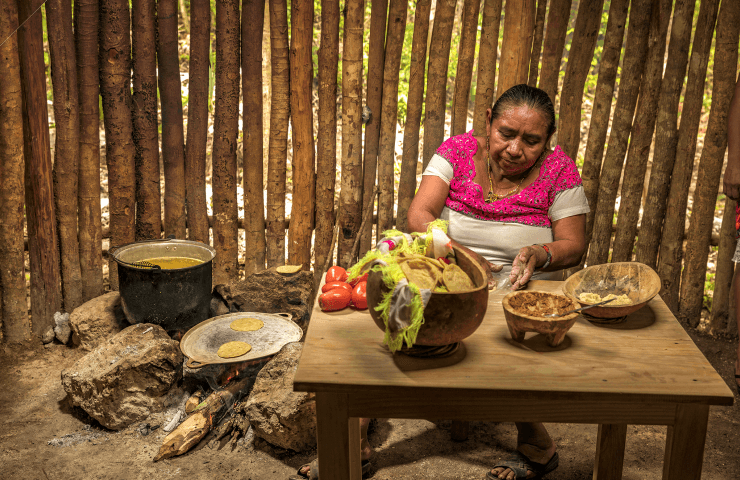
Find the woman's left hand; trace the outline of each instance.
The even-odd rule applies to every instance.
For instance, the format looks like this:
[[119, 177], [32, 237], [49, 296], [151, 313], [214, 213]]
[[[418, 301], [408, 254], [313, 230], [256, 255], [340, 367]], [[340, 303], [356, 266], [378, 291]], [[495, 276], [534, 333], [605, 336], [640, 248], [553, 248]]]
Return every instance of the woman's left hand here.
[[512, 286], [512, 290], [517, 290], [523, 288], [528, 282], [532, 276], [538, 262], [538, 250], [545, 251], [541, 248], [533, 245], [521, 248], [513, 262], [509, 280]]

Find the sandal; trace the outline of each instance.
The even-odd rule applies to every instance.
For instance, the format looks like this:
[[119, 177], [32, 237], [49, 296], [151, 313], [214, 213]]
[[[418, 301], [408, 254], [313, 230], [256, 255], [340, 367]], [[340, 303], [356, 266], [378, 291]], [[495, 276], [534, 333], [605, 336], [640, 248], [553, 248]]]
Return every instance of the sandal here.
[[[517, 451], [509, 458], [500, 462], [492, 467], [492, 469], [500, 467], [511, 469], [515, 474], [517, 479], [526, 479], [528, 470], [533, 472], [536, 475], [531, 479], [539, 479], [556, 469], [559, 463], [559, 457], [557, 451], [546, 464], [542, 464], [531, 461], [529, 458]], [[494, 474], [489, 470], [486, 475], [486, 480], [499, 480], [498, 476]]]
[[[289, 477], [289, 480], [301, 480], [305, 479], [314, 480], [318, 480], [319, 478], [318, 458], [309, 463], [304, 464], [299, 467], [296, 474]], [[372, 463], [368, 460], [362, 460], [361, 464], [363, 477], [371, 472], [372, 468]], [[308, 476], [303, 470], [308, 467], [309, 471]]]

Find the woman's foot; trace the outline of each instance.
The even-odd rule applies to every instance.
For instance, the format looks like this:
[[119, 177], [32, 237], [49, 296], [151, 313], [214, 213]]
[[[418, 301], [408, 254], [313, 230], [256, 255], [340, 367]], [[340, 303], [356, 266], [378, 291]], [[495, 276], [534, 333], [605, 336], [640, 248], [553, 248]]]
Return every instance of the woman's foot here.
[[553, 470], [557, 466], [556, 449], [554, 442], [548, 449], [543, 449], [527, 444], [520, 445], [517, 450], [528, 464], [537, 464], [541, 468], [533, 470], [527, 467], [525, 477], [517, 477], [517, 473], [511, 468], [504, 466], [498, 466], [492, 469], [487, 477], [490, 478], [497, 478], [503, 480], [518, 480], [536, 478], [543, 474]]

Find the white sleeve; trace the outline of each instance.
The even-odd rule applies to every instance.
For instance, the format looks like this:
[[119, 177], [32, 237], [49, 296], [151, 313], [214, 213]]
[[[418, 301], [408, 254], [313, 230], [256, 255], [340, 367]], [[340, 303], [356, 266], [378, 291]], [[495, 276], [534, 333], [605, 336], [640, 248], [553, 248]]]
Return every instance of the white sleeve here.
[[556, 194], [555, 198], [548, 212], [548, 215], [551, 221], [556, 221], [568, 217], [588, 213], [590, 210], [582, 185], [570, 189], [564, 190]]
[[450, 162], [436, 153], [434, 153], [422, 175], [432, 175], [440, 178], [449, 185], [454, 173], [453, 168]]

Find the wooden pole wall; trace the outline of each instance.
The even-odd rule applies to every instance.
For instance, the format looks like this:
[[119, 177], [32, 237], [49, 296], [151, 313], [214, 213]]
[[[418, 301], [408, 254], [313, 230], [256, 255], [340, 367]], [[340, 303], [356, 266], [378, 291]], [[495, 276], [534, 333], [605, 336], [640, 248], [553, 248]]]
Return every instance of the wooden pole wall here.
[[696, 143], [702, 105], [704, 88], [709, 55], [719, 2], [715, 0], [706, 0], [701, 3], [698, 21], [692, 44], [692, 50], [681, 115], [681, 121], [678, 134], [676, 153], [661, 239], [657, 272], [661, 278], [661, 296], [672, 311], [678, 313], [679, 282], [682, 263], [682, 255], [688, 195], [695, 158]]
[[24, 224], [24, 169], [23, 104], [20, 66], [18, 52], [18, 34], [11, 34], [18, 26], [17, 4], [15, 0], [0, 0], [0, 40], [7, 39], [0, 47], [0, 75], [4, 79], [0, 84], [0, 183], [3, 187], [0, 191], [0, 321], [2, 341], [10, 343], [22, 342], [30, 337], [30, 329], [26, 301], [23, 228]]
[[423, 107], [424, 77], [426, 62], [428, 33], [430, 18], [431, 0], [419, 0], [416, 5], [409, 72], [409, 84], [406, 123], [404, 128], [402, 161], [397, 204], [398, 215], [397, 228], [402, 231], [408, 231], [407, 213], [416, 189], [416, 178], [418, 163], [420, 125]]
[[43, 39], [41, 11], [32, 12], [29, 2], [19, 2], [18, 17], [29, 19], [18, 30], [19, 57], [22, 82], [24, 150], [25, 166], [25, 198], [31, 282], [31, 330], [35, 338], [41, 338], [53, 325], [53, 314], [61, 309], [60, 278], [52, 181], [52, 170], [43, 51]]
[[262, 50], [264, 22], [265, 0], [243, 0], [241, 29], [242, 39], [242, 66], [243, 118], [243, 179], [245, 230], [245, 276], [265, 270], [265, 236], [263, 143], [263, 91], [262, 68], [263, 59]]
[[[191, 14], [189, 74], [188, 117], [185, 157], [186, 195], [186, 204], [188, 239], [209, 244], [209, 228], [207, 214], [206, 179], [206, 162], [209, 114], [208, 107], [210, 56], [211, 11], [209, 0], [191, 0], [190, 6]], [[262, 10], [259, 17], [252, 17], [252, 22], [261, 25]], [[245, 116], [245, 123], [252, 119]], [[261, 108], [258, 116], [261, 121]], [[263, 129], [259, 128], [260, 136]]]
[[732, 260], [736, 247], [736, 235], [735, 220], [736, 202], [726, 196], [720, 234], [719, 250], [716, 264], [715, 287], [713, 293], [713, 297], [710, 321], [710, 333], [716, 333], [726, 329], [728, 322], [735, 323], [735, 318], [730, 316], [730, 305], [731, 287], [735, 268], [735, 264]]
[[316, 224], [314, 242], [314, 265], [315, 279], [319, 279], [333, 247], [332, 242], [335, 220], [334, 209], [336, 174], [337, 98], [337, 82], [339, 47], [339, 0], [322, 0], [321, 31], [321, 40], [318, 56], [318, 77], [319, 83], [318, 96], [317, 169], [316, 192]]
[[657, 114], [653, 161], [650, 174], [647, 196], [651, 201], [645, 203], [640, 227], [641, 231], [636, 243], [636, 260], [656, 268], [658, 251], [666, 208], [666, 201], [670, 186], [670, 180], [676, 155], [678, 128], [678, 109], [681, 90], [684, 84], [691, 42], [691, 30], [695, 4], [694, 0], [677, 0], [674, 7], [668, 55], [662, 81]]
[[698, 326], [702, 308], [710, 240], [720, 178], [727, 145], [727, 123], [730, 103], [735, 89], [738, 60], [738, 41], [740, 37], [740, 2], [722, 2], [717, 21], [714, 57], [713, 82], [711, 108], [699, 165], [696, 185], [685, 249], [685, 261], [681, 279], [680, 298], [680, 316], [684, 318], [694, 327]]
[[499, 97], [509, 88], [520, 83], [527, 83], [533, 36], [536, 9], [535, 0], [507, 0], [505, 8], [503, 37], [502, 41], [498, 83], [495, 96]]
[[75, 29], [80, 127], [80, 152], [78, 186], [78, 229], [80, 260], [83, 294], [83, 300], [87, 301], [103, 293], [102, 249], [100, 181], [100, 132], [98, 46], [98, 34], [99, 16], [97, 0], [79, 0], [74, 3], [75, 7]]
[[528, 80], [527, 84], [532, 87], [536, 87], [539, 73], [539, 64], [541, 56], [544, 36], [544, 27], [547, 10], [547, 0], [538, 0], [535, 18], [535, 23], [532, 50], [530, 61]]
[[311, 46], [313, 29], [313, 0], [291, 0], [291, 47], [290, 51], [291, 87], [291, 109], [293, 152], [292, 170], [293, 188], [293, 205], [291, 215], [288, 250], [289, 263], [295, 265], [303, 265], [304, 269], [310, 270], [311, 260], [311, 241], [314, 222], [315, 192], [315, 163], [313, 127], [312, 92], [313, 71]]
[[476, 135], [484, 135], [486, 124], [486, 110], [492, 107], [495, 89], [497, 54], [502, 5], [502, 0], [485, 0], [482, 15], [482, 25], [479, 52], [475, 105], [473, 120], [473, 129]]
[[456, 73], [454, 95], [453, 97], [451, 135], [458, 135], [467, 132], [468, 109], [470, 90], [472, 79], [480, 4], [480, 0], [464, 0], [462, 16], [462, 31], [459, 45], [458, 62]]
[[542, 67], [538, 87], [543, 90], [550, 96], [551, 100], [555, 103], [558, 91], [558, 78], [563, 55], [572, 0], [550, 0], [549, 10], [547, 18], [547, 23], [544, 40], [542, 58]]

